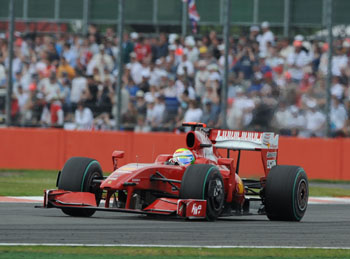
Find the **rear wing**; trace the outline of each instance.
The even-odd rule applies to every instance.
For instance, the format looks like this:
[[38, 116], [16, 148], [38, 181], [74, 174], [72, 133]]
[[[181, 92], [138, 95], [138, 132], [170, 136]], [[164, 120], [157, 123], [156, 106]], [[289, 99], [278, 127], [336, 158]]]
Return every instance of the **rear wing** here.
[[213, 144], [217, 148], [223, 149], [240, 150], [256, 150], [256, 151], [264, 149], [278, 149], [278, 143], [279, 135], [271, 132], [253, 132], [243, 131], [227, 130], [211, 129], [209, 136], [209, 138]]
[[239, 151], [239, 154], [237, 163], [238, 167], [241, 149], [242, 150], [261, 151], [261, 156], [262, 162], [265, 174], [266, 177], [273, 166], [277, 165], [278, 151], [278, 145], [279, 135], [271, 132], [257, 132], [241, 131], [229, 130], [211, 129], [209, 134], [209, 138], [213, 146], [218, 149], [237, 150]]

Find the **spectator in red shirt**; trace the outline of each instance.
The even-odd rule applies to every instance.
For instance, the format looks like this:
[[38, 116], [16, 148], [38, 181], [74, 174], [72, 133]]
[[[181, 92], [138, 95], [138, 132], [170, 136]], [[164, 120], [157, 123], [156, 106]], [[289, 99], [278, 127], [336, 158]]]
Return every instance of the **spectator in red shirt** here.
[[134, 48], [134, 52], [136, 53], [136, 57], [138, 61], [143, 61], [144, 58], [149, 57], [149, 56], [151, 53], [151, 47], [147, 40], [143, 37], [139, 37], [137, 42]]

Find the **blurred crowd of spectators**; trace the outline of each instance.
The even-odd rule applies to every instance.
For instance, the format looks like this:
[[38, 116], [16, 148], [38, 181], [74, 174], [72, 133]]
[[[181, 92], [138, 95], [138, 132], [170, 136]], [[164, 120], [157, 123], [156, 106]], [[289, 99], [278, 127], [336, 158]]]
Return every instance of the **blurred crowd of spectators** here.
[[[95, 25], [90, 25], [88, 35], [84, 36], [69, 34], [57, 36], [29, 34], [25, 35], [17, 35], [14, 48], [13, 75], [12, 120], [15, 125], [24, 126], [63, 127], [68, 129], [103, 130], [111, 130], [115, 128], [116, 118], [116, 86], [118, 71], [117, 61], [118, 53], [118, 40], [113, 29], [109, 28], [101, 34]], [[307, 41], [301, 34], [292, 39], [283, 38], [277, 39], [266, 21], [258, 26], [251, 26], [248, 32], [236, 38], [230, 37], [227, 124], [230, 129], [239, 129], [264, 131], [271, 130], [287, 135], [307, 137], [316, 136], [326, 136], [326, 79], [328, 58], [327, 53], [329, 46], [320, 40]], [[125, 34], [123, 40], [123, 59], [124, 69], [122, 77], [121, 104], [121, 129], [141, 132], [156, 131], [175, 131], [180, 129], [183, 121], [205, 122], [210, 127], [221, 127], [221, 97], [224, 63], [224, 46], [214, 30], [208, 35], [197, 38], [190, 36], [183, 38], [175, 34], [161, 34], [154, 36], [147, 36], [134, 32]], [[334, 56], [332, 62], [331, 108], [330, 113], [332, 135], [337, 136], [350, 136], [349, 114], [350, 110], [350, 90], [349, 86], [350, 66], [350, 39], [336, 39], [334, 43]], [[9, 62], [6, 36], [0, 39], [0, 88], [6, 88]]]

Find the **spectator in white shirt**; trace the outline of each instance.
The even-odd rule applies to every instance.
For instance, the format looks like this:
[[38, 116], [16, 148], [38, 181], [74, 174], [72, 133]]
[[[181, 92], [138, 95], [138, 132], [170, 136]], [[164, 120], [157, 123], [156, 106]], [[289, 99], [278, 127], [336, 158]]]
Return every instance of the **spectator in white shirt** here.
[[265, 21], [261, 24], [261, 26], [263, 33], [260, 38], [259, 41], [260, 47], [259, 45], [260, 54], [264, 56], [267, 56], [268, 41], [269, 43], [270, 41], [271, 45], [274, 45], [275, 41], [273, 32], [270, 30], [269, 26], [269, 22]]
[[155, 128], [162, 126], [164, 117], [165, 108], [165, 101], [164, 96], [158, 96], [156, 99], [156, 100], [153, 111], [153, 116], [152, 127]]
[[344, 95], [344, 90], [345, 87], [340, 84], [340, 78], [337, 76], [333, 76], [333, 83], [331, 87], [331, 94], [332, 96], [336, 96], [338, 99], [342, 99]]
[[347, 66], [348, 62], [348, 58], [344, 53], [342, 47], [343, 46], [337, 46], [335, 50], [335, 54], [332, 59], [332, 75], [336, 76], [340, 76], [341, 74], [341, 70]]
[[189, 61], [193, 63], [197, 62], [199, 55], [199, 50], [197, 49], [195, 41], [193, 37], [191, 36], [187, 36], [185, 40], [185, 44], [186, 48], [184, 50], [184, 54], [185, 52], [187, 56]]
[[75, 77], [72, 81], [72, 85], [71, 89], [70, 98], [71, 101], [74, 106], [80, 101], [84, 92], [87, 88], [87, 81], [86, 76], [85, 78], [80, 70], [76, 70], [77, 77]]
[[291, 133], [289, 130], [289, 123], [292, 116], [290, 109], [288, 109], [286, 104], [285, 102], [281, 102], [275, 113], [273, 118], [273, 122], [275, 127], [280, 133], [281, 134], [286, 135], [290, 135]]
[[288, 122], [288, 127], [291, 131], [291, 136], [298, 136], [299, 132], [304, 128], [306, 123], [305, 118], [305, 117], [295, 105], [291, 105], [289, 109], [291, 113], [291, 116]]
[[86, 107], [82, 101], [80, 101], [75, 112], [75, 119], [76, 129], [81, 130], [91, 130], [93, 127], [93, 120], [94, 122], [93, 114], [90, 108]]
[[[206, 82], [210, 81], [214, 81], [218, 83], [221, 81], [221, 77], [219, 72], [218, 71], [219, 67], [215, 64], [209, 64], [207, 68], [209, 72], [208, 81]], [[217, 88], [219, 85], [220, 84], [216, 84]], [[215, 88], [216, 90], [218, 89], [216, 88]]]
[[200, 122], [200, 121], [202, 117], [203, 113], [202, 109], [197, 107], [197, 103], [195, 100], [191, 100], [189, 103], [189, 107], [187, 111], [186, 111], [184, 115], [184, 119], [183, 122]]
[[130, 70], [130, 73], [132, 78], [135, 83], [135, 84], [139, 85], [142, 81], [142, 74], [143, 66], [137, 61], [136, 57], [136, 53], [134, 52], [133, 51], [130, 55], [131, 61], [127, 66]]
[[194, 75], [194, 66], [192, 62], [187, 59], [187, 55], [185, 53], [182, 55], [182, 59], [177, 69], [177, 73], [178, 75], [182, 75], [186, 74], [189, 77], [193, 77]]
[[21, 119], [20, 117], [21, 123], [26, 112], [26, 105], [28, 101], [29, 97], [29, 94], [23, 91], [23, 89], [21, 85], [18, 85], [17, 89], [17, 93], [16, 91], [15, 95], [17, 99], [19, 108], [20, 115]]
[[252, 120], [253, 116], [252, 111], [254, 110], [255, 106], [254, 100], [252, 98], [248, 98], [245, 94], [243, 89], [239, 87], [236, 91], [236, 97], [233, 102], [231, 109], [229, 111], [227, 121], [228, 127], [231, 129], [244, 129]]
[[195, 79], [195, 84], [194, 82], [196, 92], [199, 97], [203, 97], [203, 96], [205, 92], [205, 84], [209, 78], [210, 73], [209, 72], [206, 68], [206, 64], [207, 65], [205, 60], [200, 60], [198, 63], [198, 71], [196, 72]]
[[160, 59], [155, 60], [155, 64], [153, 63], [150, 64], [150, 74], [149, 81], [148, 81], [150, 85], [154, 85], [158, 87], [160, 86], [162, 78], [164, 77], [166, 78], [168, 74], [164, 68], [164, 65], [166, 64], [163, 64], [164, 60], [164, 58]]
[[54, 96], [58, 95], [58, 97], [61, 97], [61, 89], [56, 77], [56, 73], [52, 71], [49, 78], [45, 78], [40, 81], [38, 85], [39, 90], [44, 94], [45, 98], [46, 101], [49, 102], [53, 99]]
[[332, 103], [330, 113], [331, 125], [331, 129], [332, 133], [336, 135], [344, 129], [346, 122], [348, 118], [346, 110], [344, 106], [340, 101], [337, 96], [332, 96]]
[[175, 76], [171, 75], [169, 75], [167, 81], [167, 85], [165, 86], [164, 93], [165, 97], [176, 97], [181, 95], [181, 94], [178, 90], [175, 83]]
[[0, 63], [0, 87], [3, 86], [5, 86], [6, 82], [6, 70], [4, 65]]
[[280, 43], [281, 45], [281, 49], [279, 53], [281, 57], [282, 57], [285, 61], [288, 57], [294, 50], [293, 46], [290, 45], [289, 40], [288, 38], [284, 38], [286, 39], [282, 39]]
[[323, 113], [319, 111], [316, 101], [311, 101], [311, 100], [307, 103], [308, 109], [305, 116], [306, 122], [305, 131], [301, 132], [301, 136], [306, 137], [321, 137], [325, 136], [325, 129], [326, 117]]
[[321, 50], [322, 51], [320, 59], [319, 67], [318, 68], [321, 73], [324, 77], [327, 75], [328, 71], [328, 43], [323, 43]]
[[[23, 64], [22, 61], [22, 56], [20, 50], [21, 49], [15, 49], [14, 52], [14, 57], [12, 61], [12, 76], [15, 77], [16, 73], [21, 71], [22, 69]], [[5, 65], [8, 70], [9, 68], [9, 58], [6, 58], [5, 61]]]
[[90, 61], [87, 67], [87, 75], [92, 75], [94, 70], [94, 68], [98, 68], [98, 69], [101, 75], [103, 73], [105, 66], [110, 72], [113, 70], [114, 66], [114, 62], [111, 56], [105, 53], [105, 47], [104, 45], [100, 45], [99, 48], [99, 52], [93, 56], [93, 57]]
[[156, 102], [152, 101], [147, 104], [147, 110], [146, 119], [147, 125], [148, 125], [154, 130], [155, 130], [162, 126], [164, 116], [165, 108], [165, 104], [163, 96], [160, 96], [156, 98]]
[[287, 63], [289, 67], [289, 71], [293, 80], [298, 82], [303, 78], [304, 74], [303, 68], [310, 62], [308, 55], [303, 49], [302, 51], [302, 42], [300, 41], [294, 41], [293, 46], [294, 44], [294, 52], [290, 53], [287, 58]]

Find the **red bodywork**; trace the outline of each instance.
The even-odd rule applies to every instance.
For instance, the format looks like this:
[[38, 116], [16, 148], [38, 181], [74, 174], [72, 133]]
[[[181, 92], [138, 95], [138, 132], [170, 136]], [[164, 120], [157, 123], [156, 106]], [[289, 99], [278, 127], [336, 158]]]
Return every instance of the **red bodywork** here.
[[[45, 191], [44, 207], [71, 208], [84, 208], [111, 211], [117, 211], [147, 214], [174, 215], [187, 218], [206, 218], [207, 200], [185, 199], [179, 198], [182, 178], [187, 166], [165, 164], [173, 156], [168, 154], [159, 155], [154, 162], [149, 164], [131, 163], [118, 168], [117, 161], [124, 156], [124, 151], [113, 151], [112, 160], [115, 170], [106, 179], [101, 180], [100, 187], [103, 191], [104, 205], [97, 206], [94, 193], [84, 192], [73, 192], [61, 190], [51, 190]], [[188, 124], [194, 128], [186, 134], [186, 145], [193, 153], [195, 157], [195, 164], [211, 164], [217, 166], [223, 179], [225, 194], [225, 200], [227, 204], [235, 203], [242, 207], [245, 201], [245, 189], [236, 169], [237, 164], [234, 158], [224, 157], [219, 153], [218, 148], [237, 151], [244, 150], [251, 150], [260, 151], [264, 168], [265, 175], [260, 178], [262, 185], [272, 165], [276, 164], [278, 147], [272, 142], [278, 142], [278, 135], [271, 133], [262, 133], [212, 129], [207, 129], [201, 124]], [[145, 198], [148, 191], [153, 193], [146, 204], [140, 205], [137, 196], [142, 193]], [[121, 207], [121, 194], [125, 196]], [[277, 140], [270, 141], [277, 137]]]

